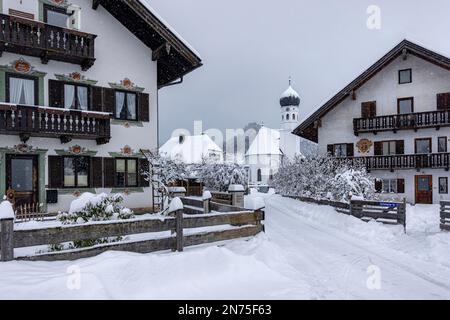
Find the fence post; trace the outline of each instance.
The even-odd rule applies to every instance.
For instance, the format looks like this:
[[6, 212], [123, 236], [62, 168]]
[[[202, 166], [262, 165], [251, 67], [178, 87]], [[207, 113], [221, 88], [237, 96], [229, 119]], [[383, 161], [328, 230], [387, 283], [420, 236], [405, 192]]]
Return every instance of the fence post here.
[[406, 198], [404, 198], [403, 203], [403, 210], [402, 208], [403, 212], [402, 211], [403, 223], [405, 235], [407, 232], [406, 222], [407, 216], [407, 207]]
[[232, 196], [232, 206], [244, 208], [244, 194], [245, 193], [244, 186], [240, 185], [230, 185], [228, 190], [229, 192]]
[[353, 202], [354, 201], [350, 200], [350, 216], [354, 216], [354, 211]]
[[1, 260], [2, 262], [11, 261], [14, 259], [14, 218], [4, 218], [0, 220], [0, 234]]
[[203, 203], [203, 210], [205, 214], [209, 214], [211, 211], [211, 200], [212, 196], [211, 192], [205, 190], [203, 193], [202, 197]]
[[181, 252], [184, 250], [184, 245], [183, 226], [183, 210], [180, 210], [176, 211], [176, 251]]

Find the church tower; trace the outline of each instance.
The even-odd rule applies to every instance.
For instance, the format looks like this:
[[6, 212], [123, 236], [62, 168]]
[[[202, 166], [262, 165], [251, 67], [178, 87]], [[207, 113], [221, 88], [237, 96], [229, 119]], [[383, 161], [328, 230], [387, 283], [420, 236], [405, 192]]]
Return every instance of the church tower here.
[[280, 100], [282, 121], [281, 122], [281, 129], [293, 131], [299, 124], [299, 114], [300, 98], [298, 93], [292, 88], [291, 84], [291, 80], [289, 80], [289, 86], [287, 90], [282, 94]]
[[280, 145], [280, 148], [284, 155], [290, 158], [294, 157], [301, 154], [300, 145], [300, 138], [292, 133], [295, 128], [297, 128], [300, 122], [299, 115], [299, 109], [301, 100], [299, 94], [293, 89], [291, 84], [291, 80], [289, 80], [289, 88], [280, 96], [281, 114]]

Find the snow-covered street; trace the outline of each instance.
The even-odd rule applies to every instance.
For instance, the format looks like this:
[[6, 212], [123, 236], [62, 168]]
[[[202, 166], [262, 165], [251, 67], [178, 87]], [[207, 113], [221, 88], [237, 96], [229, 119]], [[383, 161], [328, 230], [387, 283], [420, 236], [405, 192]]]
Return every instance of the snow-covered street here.
[[167, 252], [143, 255], [128, 253], [109, 252], [94, 258], [71, 262], [40, 263], [23, 262], [0, 263], [0, 298], [55, 299], [251, 299], [450, 299], [450, 266], [445, 255], [450, 248], [449, 234], [423, 223], [423, 219], [429, 214], [428, 221], [435, 219], [433, 207], [409, 208], [408, 214], [417, 216], [410, 218], [411, 228], [405, 236], [401, 227], [382, 225], [374, 222], [366, 223], [355, 218], [336, 213], [332, 208], [303, 203], [275, 195], [269, 195], [264, 198], [267, 207], [266, 218], [266, 233], [249, 240], [239, 240], [213, 245], [188, 248], [183, 254]]

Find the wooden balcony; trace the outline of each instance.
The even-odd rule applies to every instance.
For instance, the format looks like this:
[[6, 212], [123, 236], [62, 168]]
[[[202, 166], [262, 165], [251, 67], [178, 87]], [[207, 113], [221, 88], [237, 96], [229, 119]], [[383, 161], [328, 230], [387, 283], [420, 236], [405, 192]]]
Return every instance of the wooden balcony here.
[[96, 35], [81, 32], [74, 30], [57, 27], [40, 22], [7, 15], [0, 14], [0, 56], [4, 51], [13, 53], [27, 55], [41, 58], [43, 64], [47, 64], [49, 60], [53, 60], [76, 64], [80, 65], [83, 71], [89, 69], [95, 62], [94, 48]]
[[377, 170], [389, 170], [391, 171], [405, 169], [414, 169], [418, 170], [425, 169], [444, 169], [449, 172], [450, 164], [450, 153], [439, 153], [435, 154], [421, 154], [399, 155], [382, 156], [360, 157], [345, 159], [355, 164], [365, 165], [368, 171]]
[[19, 135], [24, 144], [31, 137], [42, 137], [59, 138], [62, 143], [67, 143], [74, 139], [96, 140], [99, 145], [108, 143], [111, 137], [110, 121], [111, 115], [107, 113], [93, 112], [63, 109], [32, 106], [25, 106], [10, 104], [0, 104], [0, 134]]
[[442, 110], [440, 111], [434, 111], [397, 115], [391, 115], [368, 118], [362, 118], [354, 119], [354, 131], [355, 135], [362, 133], [375, 133], [385, 131], [392, 131], [395, 133], [399, 130], [416, 130], [424, 128], [435, 128], [438, 130], [442, 127], [450, 126], [450, 110]]

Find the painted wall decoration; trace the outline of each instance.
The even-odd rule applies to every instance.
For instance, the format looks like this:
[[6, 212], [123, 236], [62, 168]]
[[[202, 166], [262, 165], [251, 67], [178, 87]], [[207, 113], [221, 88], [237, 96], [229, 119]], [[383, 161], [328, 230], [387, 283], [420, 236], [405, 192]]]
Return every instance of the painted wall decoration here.
[[134, 151], [130, 146], [127, 145], [122, 148], [121, 147], [121, 152], [124, 156], [128, 156], [133, 155]]
[[30, 63], [25, 60], [22, 58], [20, 58], [12, 63], [12, 66], [15, 71], [19, 73], [23, 73], [26, 74], [30, 73], [33, 69]]
[[75, 82], [84, 84], [89, 85], [95, 85], [99, 82], [98, 81], [86, 78], [85, 76], [78, 72], [73, 72], [67, 75], [61, 74], [55, 74], [56, 79], [62, 81], [71, 82]]
[[356, 143], [359, 153], [367, 153], [369, 152], [371, 147], [373, 146], [373, 142], [371, 140], [367, 139], [362, 139]]
[[21, 144], [19, 144], [14, 146], [11, 150], [12, 151], [15, 153], [23, 154], [30, 153], [31, 153], [37, 150], [32, 147], [32, 146], [25, 143]]
[[6, 65], [0, 66], [0, 70], [2, 71], [16, 73], [25, 74], [34, 76], [39, 77], [43, 77], [47, 74], [46, 73], [40, 72], [35, 70], [34, 66], [33, 66], [27, 61], [23, 58], [19, 58], [19, 59], [13, 61], [8, 65]]
[[71, 5], [71, 3], [67, 0], [42, 0], [43, 3], [49, 4], [57, 6], [66, 8], [67, 7]]
[[91, 156], [95, 156], [97, 153], [97, 151], [92, 151], [87, 149], [87, 148], [79, 146], [80, 145], [76, 145], [69, 147], [70, 148], [64, 150], [64, 149], [55, 150], [56, 154], [62, 156], [78, 155]]
[[142, 92], [146, 89], [135, 85], [129, 78], [125, 78], [118, 83], [109, 83], [109, 84], [113, 89], [126, 90], [131, 91]]

